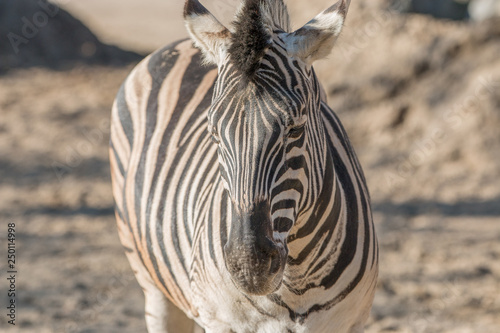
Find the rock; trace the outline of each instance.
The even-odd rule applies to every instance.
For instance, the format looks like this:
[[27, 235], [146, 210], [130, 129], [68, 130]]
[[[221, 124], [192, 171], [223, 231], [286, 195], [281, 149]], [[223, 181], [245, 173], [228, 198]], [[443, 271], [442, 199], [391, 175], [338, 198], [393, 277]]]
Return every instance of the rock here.
[[402, 12], [406, 12], [424, 14], [430, 15], [438, 18], [456, 20], [463, 20], [468, 18], [468, 8], [469, 0], [397, 0], [393, 1], [392, 8]]
[[122, 50], [116, 47], [103, 44], [83, 23], [61, 8], [44, 0], [1, 0], [0, 5], [0, 40], [0, 73], [16, 67], [43, 66], [58, 68], [77, 61], [96, 64], [115, 64], [126, 63], [139, 60], [141, 56], [135, 53]]

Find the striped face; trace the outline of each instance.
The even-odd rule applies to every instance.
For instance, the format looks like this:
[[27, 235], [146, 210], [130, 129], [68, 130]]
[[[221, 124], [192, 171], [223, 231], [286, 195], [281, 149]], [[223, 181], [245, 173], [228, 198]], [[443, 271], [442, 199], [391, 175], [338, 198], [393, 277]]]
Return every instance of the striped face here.
[[312, 69], [312, 61], [328, 55], [341, 29], [349, 1], [344, 0], [326, 10], [299, 30], [291, 33], [287, 10], [282, 0], [244, 0], [231, 29], [227, 29], [196, 0], [187, 0], [185, 8], [186, 26], [196, 46], [201, 49], [207, 62], [218, 64], [219, 73], [209, 114], [209, 132], [218, 148], [220, 172], [225, 187], [232, 201], [230, 233], [224, 251], [226, 266], [236, 286], [246, 294], [263, 295], [271, 293], [280, 286], [287, 259], [286, 237], [302, 213], [313, 206], [322, 186], [327, 151], [324, 125], [320, 117], [320, 88]]
[[[323, 131], [317, 119], [320, 101], [319, 88], [310, 67], [303, 63], [289, 58], [281, 40], [277, 40], [267, 51], [252, 82], [245, 82], [230, 61], [221, 67], [215, 88], [212, 106], [209, 111], [209, 131], [213, 141], [217, 143], [221, 177], [231, 200], [233, 221], [229, 240], [225, 250], [228, 269], [236, 274], [252, 267], [253, 272], [258, 265], [257, 271], [269, 271], [271, 276], [276, 276], [276, 281], [266, 276], [262, 278], [270, 283], [268, 288], [262, 288], [266, 283], [255, 282], [256, 288], [244, 288], [253, 293], [267, 293], [278, 287], [287, 255], [286, 238], [301, 211], [315, 200], [308, 196], [311, 186], [317, 187], [321, 184], [312, 184], [312, 180], [319, 181], [322, 177], [315, 177], [310, 173], [318, 171], [315, 164], [323, 160], [324, 146]], [[244, 280], [241, 285], [253, 285]], [[264, 259], [259, 257], [261, 253], [266, 254]]]
[[[220, 170], [224, 185], [232, 200], [236, 211], [243, 212], [250, 211], [255, 204], [264, 201], [268, 202], [273, 230], [279, 234], [284, 234], [290, 230], [299, 211], [305, 204], [304, 199], [309, 185], [310, 171], [309, 164], [311, 143], [308, 136], [311, 121], [316, 129], [316, 111], [319, 107], [319, 94], [315, 92], [316, 83], [312, 78], [312, 71], [296, 61], [286, 58], [286, 51], [278, 46], [269, 49], [261, 64], [255, 80], [242, 85], [241, 76], [230, 63], [221, 68], [214, 92], [213, 103], [209, 112], [209, 131], [213, 140], [218, 147]], [[315, 137], [314, 140], [323, 141]]]

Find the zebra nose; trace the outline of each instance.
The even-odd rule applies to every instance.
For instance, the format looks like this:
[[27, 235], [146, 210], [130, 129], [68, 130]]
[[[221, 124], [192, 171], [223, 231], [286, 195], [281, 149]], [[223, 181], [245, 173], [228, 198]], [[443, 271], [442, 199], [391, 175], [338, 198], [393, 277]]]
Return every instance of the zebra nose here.
[[224, 247], [224, 256], [226, 267], [233, 281], [239, 289], [247, 293], [257, 295], [262, 295], [267, 294], [273, 291], [280, 285], [286, 259], [286, 252], [282, 246], [274, 242], [269, 203], [265, 200], [254, 204], [248, 209], [239, 210], [235, 208], [233, 212], [233, 219], [231, 225], [231, 229]]
[[252, 271], [253, 273], [264, 274], [276, 274], [280, 267], [280, 252], [278, 246], [266, 237], [248, 237], [243, 239], [239, 238], [227, 241], [224, 250], [228, 267], [232, 273], [237, 273], [240, 271]]
[[229, 241], [224, 248], [225, 260], [226, 266], [234, 282], [238, 288], [249, 294], [258, 295], [264, 295], [274, 291], [280, 282], [275, 281], [282, 268], [282, 260], [278, 246], [268, 239], [263, 239], [257, 240], [255, 239], [251, 241], [245, 240]]

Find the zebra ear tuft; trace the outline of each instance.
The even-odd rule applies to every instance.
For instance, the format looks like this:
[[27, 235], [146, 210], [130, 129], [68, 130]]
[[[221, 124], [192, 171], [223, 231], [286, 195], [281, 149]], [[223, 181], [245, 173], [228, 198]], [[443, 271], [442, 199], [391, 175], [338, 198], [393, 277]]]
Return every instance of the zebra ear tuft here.
[[289, 53], [301, 59], [307, 63], [311, 64], [316, 60], [324, 58], [329, 55], [337, 39], [341, 32], [349, 6], [351, 0], [340, 0], [339, 2], [322, 12], [304, 26], [296, 31], [288, 35], [286, 39], [287, 48]]
[[186, 0], [184, 10], [184, 18], [186, 27], [196, 47], [202, 51], [206, 63], [220, 65], [226, 56], [231, 38], [231, 32], [223, 25], [197, 0]]

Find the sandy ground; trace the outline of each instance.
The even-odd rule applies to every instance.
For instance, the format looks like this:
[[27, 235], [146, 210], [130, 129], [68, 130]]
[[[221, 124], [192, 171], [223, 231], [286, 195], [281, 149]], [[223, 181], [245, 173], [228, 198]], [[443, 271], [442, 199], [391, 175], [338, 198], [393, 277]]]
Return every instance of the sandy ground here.
[[[318, 66], [331, 104], [344, 122], [364, 167], [371, 192], [380, 245], [380, 280], [367, 332], [492, 332], [500, 332], [500, 110], [500, 21], [491, 21], [471, 26], [460, 23], [438, 22], [420, 15], [406, 18], [377, 10], [381, 0], [362, 5], [354, 4], [345, 32], [334, 54]], [[143, 298], [119, 243], [114, 223], [107, 152], [110, 107], [117, 89], [132, 67], [120, 68], [82, 66], [66, 71], [53, 71], [40, 68], [12, 71], [0, 78], [0, 212], [2, 245], [6, 237], [7, 222], [16, 222], [19, 309], [15, 328], [5, 322], [6, 283], [0, 283], [1, 332], [144, 332]], [[173, 14], [180, 2], [150, 1], [151, 5], [138, 7], [128, 0], [117, 6], [115, 1], [101, 2], [88, 0], [86, 4], [68, 1], [66, 5], [106, 41], [126, 46], [135, 45], [136, 50], [149, 50], [185, 34]], [[295, 1], [291, 13], [301, 24], [330, 3], [323, 0], [312, 3]], [[6, 262], [3, 258], [0, 269], [4, 281]], [[181, 33], [167, 37], [161, 30]], [[152, 25], [157, 35], [148, 35]]]

